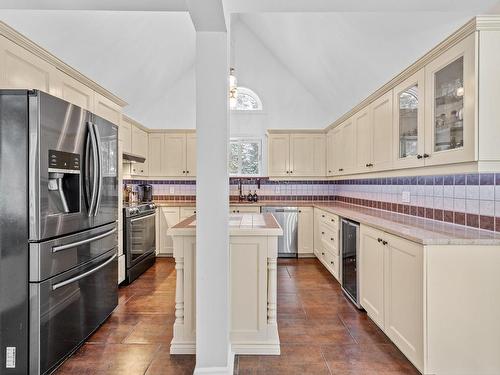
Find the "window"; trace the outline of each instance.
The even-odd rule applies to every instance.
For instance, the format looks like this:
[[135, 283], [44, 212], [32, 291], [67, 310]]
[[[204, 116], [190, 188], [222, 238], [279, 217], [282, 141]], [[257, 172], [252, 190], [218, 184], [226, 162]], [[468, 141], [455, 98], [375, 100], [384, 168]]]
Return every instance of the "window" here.
[[229, 174], [235, 176], [259, 176], [261, 172], [261, 149], [262, 143], [260, 139], [254, 139], [234, 138], [230, 140], [229, 163]]
[[262, 108], [262, 103], [258, 95], [252, 90], [248, 88], [242, 87], [237, 87], [237, 99], [235, 105], [232, 109], [238, 111], [262, 111], [263, 107]]

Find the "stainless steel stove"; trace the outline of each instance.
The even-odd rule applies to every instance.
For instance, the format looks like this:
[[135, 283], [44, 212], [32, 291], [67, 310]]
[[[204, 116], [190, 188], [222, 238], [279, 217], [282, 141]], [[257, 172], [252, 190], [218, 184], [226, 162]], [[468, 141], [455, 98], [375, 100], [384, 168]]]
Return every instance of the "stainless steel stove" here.
[[124, 250], [126, 258], [126, 283], [130, 283], [155, 263], [156, 257], [156, 242], [155, 229], [156, 205], [151, 202], [148, 203], [124, 204], [123, 212], [124, 220]]

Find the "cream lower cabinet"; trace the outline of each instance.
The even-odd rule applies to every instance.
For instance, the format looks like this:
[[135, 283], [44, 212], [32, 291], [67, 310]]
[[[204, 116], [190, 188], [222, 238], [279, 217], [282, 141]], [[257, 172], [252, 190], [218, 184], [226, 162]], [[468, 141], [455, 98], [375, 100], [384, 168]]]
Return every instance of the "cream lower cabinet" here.
[[298, 215], [298, 256], [308, 256], [313, 255], [314, 251], [314, 212], [312, 207], [300, 207]]
[[158, 207], [158, 218], [159, 216], [158, 224], [159, 228], [157, 248], [157, 255], [162, 256], [173, 256], [173, 242], [172, 237], [167, 235], [167, 230], [171, 227], [179, 223], [180, 219], [180, 207]]
[[186, 219], [191, 216], [196, 214], [196, 207], [194, 206], [192, 207], [181, 207], [180, 210], [180, 220], [178, 221], [182, 221]]
[[313, 239], [314, 245], [314, 254], [331, 274], [340, 282], [340, 271], [339, 244], [338, 216], [314, 207], [313, 221], [314, 225]]
[[396, 236], [391, 235], [365, 225], [361, 225], [360, 262], [360, 302], [370, 317], [388, 336], [417, 368], [423, 369], [423, 334], [424, 330], [423, 311], [423, 273], [423, 246]]
[[358, 269], [360, 273], [359, 279], [360, 285], [360, 302], [372, 320], [383, 330], [384, 328], [384, 253], [385, 249], [381, 239], [381, 232], [366, 226], [361, 226], [360, 235], [360, 260]]

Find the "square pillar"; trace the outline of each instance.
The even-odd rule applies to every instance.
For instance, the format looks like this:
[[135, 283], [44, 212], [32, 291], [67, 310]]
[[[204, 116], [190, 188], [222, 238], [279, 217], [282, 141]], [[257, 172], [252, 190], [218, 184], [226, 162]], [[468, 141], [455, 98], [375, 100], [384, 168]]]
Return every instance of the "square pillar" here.
[[229, 260], [229, 243], [228, 224], [229, 202], [228, 147], [229, 139], [228, 102], [228, 52], [227, 31], [197, 31], [196, 36], [196, 117], [197, 139], [197, 182], [196, 193], [197, 197], [196, 252], [196, 374], [208, 373], [213, 374], [232, 374], [234, 356], [231, 350], [229, 333], [230, 327]]

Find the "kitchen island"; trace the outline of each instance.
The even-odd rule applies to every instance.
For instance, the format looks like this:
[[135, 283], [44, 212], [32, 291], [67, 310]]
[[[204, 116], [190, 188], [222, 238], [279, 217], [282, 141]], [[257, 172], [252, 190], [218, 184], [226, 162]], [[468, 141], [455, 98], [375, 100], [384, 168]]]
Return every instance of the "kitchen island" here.
[[[277, 295], [277, 249], [278, 237], [284, 233], [272, 214], [230, 214], [229, 221], [231, 325], [230, 336], [232, 351], [236, 354], [257, 354], [280, 355], [280, 344], [276, 317]], [[167, 230], [173, 239], [176, 276], [175, 322], [173, 328], [173, 337], [170, 349], [170, 354], [195, 354], [196, 346], [195, 324], [196, 320], [196, 287], [196, 217], [194, 215]]]

